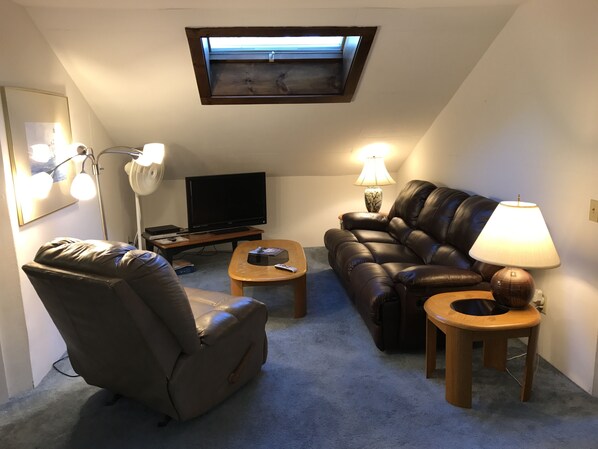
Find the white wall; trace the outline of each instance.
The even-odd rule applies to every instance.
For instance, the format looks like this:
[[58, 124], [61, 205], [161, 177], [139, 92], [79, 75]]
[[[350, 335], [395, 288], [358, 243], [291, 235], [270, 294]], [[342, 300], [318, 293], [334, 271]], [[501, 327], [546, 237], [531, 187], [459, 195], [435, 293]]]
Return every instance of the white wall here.
[[[0, 263], [0, 279], [2, 287], [0, 299], [0, 344], [4, 373], [0, 378], [0, 402], [7, 398], [1, 395], [3, 390], [10, 396], [36, 385], [50, 369], [51, 365], [65, 350], [64, 343], [26, 277], [19, 267], [32, 259], [41, 244], [58, 236], [69, 236], [81, 238], [102, 238], [97, 201], [79, 202], [21, 227], [18, 225], [4, 121], [0, 114], [0, 158], [2, 173], [0, 177], [0, 222], [2, 242], [2, 259]], [[23, 8], [7, 0], [0, 0], [0, 85], [21, 87], [60, 93], [68, 97], [73, 138], [101, 150], [111, 144], [103, 128], [66, 72]], [[132, 196], [128, 187], [121, 191], [124, 176], [120, 175], [122, 163], [112, 162], [106, 169], [104, 186], [110, 191], [107, 207], [113, 236], [117, 239], [126, 239], [133, 227], [128, 210], [133, 210]]]
[[541, 325], [540, 354], [588, 392], [596, 388], [598, 321], [598, 225], [588, 220], [590, 198], [598, 198], [597, 167], [598, 163], [598, 4], [595, 0], [538, 0], [524, 3], [516, 12], [399, 171], [398, 180], [401, 184], [412, 178], [421, 178], [503, 200], [514, 199], [520, 194], [523, 200], [539, 203], [562, 261], [561, 268], [533, 273], [538, 287], [544, 290], [547, 300], [547, 313]]
[[[323, 237], [326, 230], [339, 226], [338, 214], [350, 211], [365, 211], [364, 196], [364, 188], [353, 185], [359, 174], [359, 166], [354, 176], [267, 177], [267, 194], [268, 224], [260, 227], [265, 230], [264, 238], [297, 240], [305, 247], [323, 246]], [[175, 224], [183, 227], [187, 227], [185, 186], [184, 180], [163, 181], [157, 192], [142, 199], [144, 226], [152, 226], [166, 224]], [[383, 187], [383, 204], [381, 210], [388, 212], [396, 196], [396, 185]]]

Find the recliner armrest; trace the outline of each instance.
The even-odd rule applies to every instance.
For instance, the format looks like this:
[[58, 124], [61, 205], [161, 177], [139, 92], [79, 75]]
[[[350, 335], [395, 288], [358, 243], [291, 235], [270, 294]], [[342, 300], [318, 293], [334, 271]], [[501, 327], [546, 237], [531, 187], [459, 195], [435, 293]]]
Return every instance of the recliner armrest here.
[[264, 304], [252, 298], [232, 296], [226, 293], [185, 287], [186, 292], [193, 312], [198, 336], [202, 344], [213, 345], [222, 337], [242, 323], [251, 315], [255, 314], [256, 318], [265, 324], [267, 317], [267, 310]]
[[219, 310], [213, 310], [202, 315], [195, 320], [197, 331], [202, 344], [210, 346], [214, 344], [219, 340], [239, 323], [239, 320], [231, 314], [227, 312]]
[[388, 219], [385, 214], [364, 212], [350, 212], [342, 215], [343, 228], [347, 230], [356, 229], [363, 229], [381, 231], [385, 231], [388, 226]]
[[460, 286], [466, 286], [478, 284], [483, 281], [482, 275], [469, 270], [459, 268], [440, 265], [419, 265], [404, 269], [395, 276], [395, 280], [407, 286], [421, 287]]

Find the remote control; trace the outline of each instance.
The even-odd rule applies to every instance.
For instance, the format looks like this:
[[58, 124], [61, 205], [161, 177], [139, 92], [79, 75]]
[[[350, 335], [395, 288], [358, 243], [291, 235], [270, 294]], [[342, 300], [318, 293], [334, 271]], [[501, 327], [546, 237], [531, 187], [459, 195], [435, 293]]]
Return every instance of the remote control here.
[[260, 246], [261, 247], [257, 247], [255, 250], [256, 253], [260, 253], [263, 252], [263, 248]]
[[275, 264], [274, 267], [278, 269], [287, 271], [295, 273], [296, 271], [297, 273], [297, 268], [295, 267], [280, 263], [281, 264]]

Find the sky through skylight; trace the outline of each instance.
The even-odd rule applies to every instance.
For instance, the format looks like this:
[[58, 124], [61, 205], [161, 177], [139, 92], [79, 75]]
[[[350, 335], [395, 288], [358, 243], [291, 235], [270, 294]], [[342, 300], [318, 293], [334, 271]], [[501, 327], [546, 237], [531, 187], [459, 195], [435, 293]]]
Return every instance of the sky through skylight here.
[[301, 36], [297, 37], [210, 37], [209, 40], [211, 51], [270, 51], [274, 50], [283, 51], [311, 51], [315, 50], [332, 51], [341, 51], [344, 40], [344, 36]]

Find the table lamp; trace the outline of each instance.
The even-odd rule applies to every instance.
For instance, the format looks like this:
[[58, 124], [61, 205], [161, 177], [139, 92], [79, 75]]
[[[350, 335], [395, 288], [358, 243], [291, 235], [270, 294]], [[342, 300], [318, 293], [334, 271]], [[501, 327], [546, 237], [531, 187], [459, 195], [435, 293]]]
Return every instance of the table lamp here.
[[491, 280], [491, 290], [495, 299], [498, 303], [510, 308], [524, 308], [531, 300], [535, 290], [533, 279], [531, 275], [523, 269], [553, 268], [560, 266], [560, 260], [541, 212], [536, 204], [518, 201], [502, 201], [494, 211], [469, 252], [470, 256], [480, 261], [505, 267], [494, 274]]
[[382, 202], [382, 190], [379, 186], [394, 184], [395, 182], [386, 169], [383, 157], [370, 156], [365, 161], [363, 169], [355, 184], [359, 186], [366, 186], [365, 193], [365, 202], [368, 212], [379, 212]]

